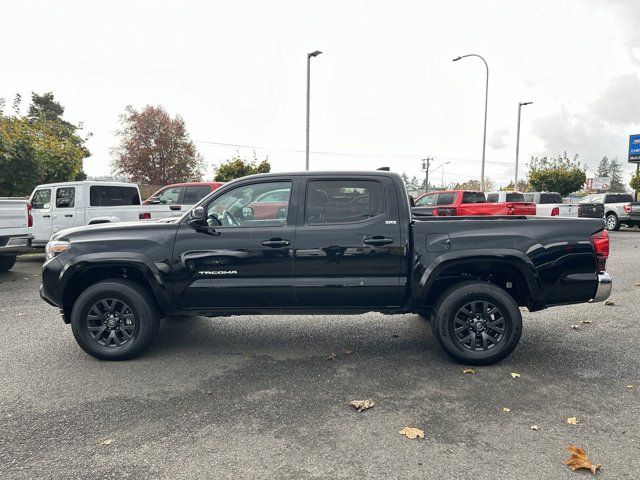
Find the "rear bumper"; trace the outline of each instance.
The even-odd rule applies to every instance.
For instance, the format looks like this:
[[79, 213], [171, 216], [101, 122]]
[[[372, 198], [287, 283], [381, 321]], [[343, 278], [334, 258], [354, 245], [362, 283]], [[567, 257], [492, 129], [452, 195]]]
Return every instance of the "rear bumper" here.
[[28, 236], [17, 236], [13, 237], [0, 237], [0, 255], [16, 255], [32, 251], [31, 244], [32, 237]]
[[601, 302], [605, 300], [610, 296], [612, 288], [612, 277], [608, 273], [604, 272], [599, 274], [598, 275], [598, 282], [596, 290], [592, 302]]

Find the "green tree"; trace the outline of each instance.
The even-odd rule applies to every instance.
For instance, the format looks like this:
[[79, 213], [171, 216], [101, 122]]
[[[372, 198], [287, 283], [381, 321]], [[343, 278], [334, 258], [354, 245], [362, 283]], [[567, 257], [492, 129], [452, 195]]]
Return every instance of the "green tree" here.
[[616, 157], [610, 160], [605, 155], [598, 164], [597, 175], [599, 177], [605, 177], [610, 179], [610, 191], [615, 192], [625, 192], [625, 187], [622, 180], [623, 173], [621, 161], [620, 163]]
[[62, 118], [65, 109], [56, 101], [51, 93], [40, 95], [33, 93], [29, 113], [25, 116], [20, 116], [20, 96], [16, 95], [13, 104], [15, 115], [11, 116], [0, 115], [0, 195], [27, 195], [39, 183], [43, 183], [73, 180], [81, 172], [84, 158], [89, 157], [89, 152], [85, 145], [87, 139], [79, 134], [81, 127], [73, 125]]
[[[460, 183], [456, 183], [453, 188], [455, 190], [463, 190], [478, 191], [482, 191], [481, 186], [480, 180], [473, 179]], [[495, 183], [490, 177], [485, 177], [484, 187], [484, 191], [487, 192], [493, 191], [495, 187]]]
[[185, 122], [179, 115], [172, 117], [160, 106], [147, 105], [140, 111], [128, 105], [120, 118], [122, 129], [117, 132], [121, 143], [111, 151], [114, 156], [113, 167], [115, 174], [129, 177], [134, 181], [147, 184], [162, 185], [199, 180], [201, 176], [202, 159], [187, 132]]
[[636, 192], [636, 196], [640, 191], [640, 173], [636, 173], [636, 174], [632, 176], [630, 183], [631, 188]]
[[533, 191], [546, 191], [557, 192], [565, 196], [580, 189], [586, 181], [586, 174], [578, 159], [577, 153], [571, 160], [567, 155], [567, 151], [557, 157], [532, 157], [529, 168], [529, 182]]
[[215, 177], [215, 181], [226, 182], [249, 175], [264, 173], [270, 173], [271, 167], [267, 157], [259, 163], [254, 150], [253, 155], [253, 160], [247, 160], [242, 158], [238, 151], [232, 158], [225, 161], [216, 168]]

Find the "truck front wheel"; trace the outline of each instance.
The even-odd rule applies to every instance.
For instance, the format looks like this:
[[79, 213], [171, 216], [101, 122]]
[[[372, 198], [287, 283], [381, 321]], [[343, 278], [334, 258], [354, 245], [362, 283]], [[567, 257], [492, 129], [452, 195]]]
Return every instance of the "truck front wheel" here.
[[432, 325], [433, 334], [447, 353], [457, 361], [464, 364], [483, 365], [493, 364], [507, 357], [517, 347], [522, 331], [522, 317], [518, 306], [512, 297], [504, 290], [490, 283], [477, 281], [458, 283], [443, 293], [436, 303], [433, 310]]
[[93, 357], [104, 360], [124, 360], [133, 358], [141, 354], [155, 338], [160, 324], [159, 314], [153, 300], [144, 288], [132, 281], [121, 279], [114, 279], [93, 284], [80, 294], [73, 306], [71, 316], [72, 331], [77, 342], [84, 351]]

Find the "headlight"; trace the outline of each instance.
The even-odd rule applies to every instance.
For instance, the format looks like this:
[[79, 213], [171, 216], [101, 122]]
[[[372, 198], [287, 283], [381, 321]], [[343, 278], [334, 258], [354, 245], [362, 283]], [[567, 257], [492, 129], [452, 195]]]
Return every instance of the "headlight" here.
[[46, 260], [50, 260], [59, 254], [64, 252], [69, 249], [70, 243], [66, 241], [61, 241], [55, 240], [47, 243], [45, 250], [46, 256]]

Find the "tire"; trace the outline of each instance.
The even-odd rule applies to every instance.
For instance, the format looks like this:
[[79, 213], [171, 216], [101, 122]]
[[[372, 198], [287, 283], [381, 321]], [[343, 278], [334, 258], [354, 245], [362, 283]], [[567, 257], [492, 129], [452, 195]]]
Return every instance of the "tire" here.
[[[490, 365], [507, 357], [516, 347], [520, 339], [522, 331], [522, 319], [520, 309], [512, 297], [504, 290], [490, 283], [477, 281], [470, 281], [457, 284], [446, 290], [437, 301], [434, 307], [432, 321], [432, 328], [434, 336], [445, 351], [458, 363], [477, 365]], [[472, 316], [466, 314], [470, 305]]]
[[120, 279], [114, 279], [93, 284], [80, 294], [72, 308], [71, 323], [73, 334], [79, 346], [89, 355], [102, 360], [124, 360], [131, 359], [143, 353], [156, 336], [160, 325], [160, 316], [154, 301], [143, 287], [132, 281]]
[[619, 230], [621, 225], [619, 220], [616, 214], [614, 213], [610, 213], [605, 217], [605, 221], [606, 229], [609, 231], [617, 231]]
[[9, 271], [15, 264], [17, 256], [13, 255], [11, 256], [0, 256], [0, 273]]

